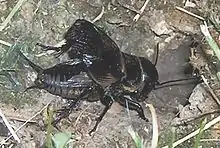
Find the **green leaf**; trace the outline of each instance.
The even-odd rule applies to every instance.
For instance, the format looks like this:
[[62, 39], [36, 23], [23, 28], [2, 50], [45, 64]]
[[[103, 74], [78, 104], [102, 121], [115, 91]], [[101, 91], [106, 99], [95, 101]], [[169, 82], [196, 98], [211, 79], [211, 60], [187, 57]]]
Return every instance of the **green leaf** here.
[[69, 141], [70, 140], [72, 135], [71, 132], [67, 132], [65, 133], [63, 132], [59, 132], [61, 133], [56, 133], [52, 138], [54, 147], [57, 148], [66, 148], [67, 145]]

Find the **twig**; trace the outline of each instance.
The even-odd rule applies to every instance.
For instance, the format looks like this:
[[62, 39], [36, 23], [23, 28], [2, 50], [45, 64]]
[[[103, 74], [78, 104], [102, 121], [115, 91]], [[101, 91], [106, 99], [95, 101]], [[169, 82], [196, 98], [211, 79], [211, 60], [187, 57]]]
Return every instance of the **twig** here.
[[42, 2], [41, 0], [37, 3], [37, 8], [35, 10], [33, 14], [35, 15], [39, 9], [40, 6]]
[[152, 117], [153, 132], [152, 140], [151, 144], [151, 148], [156, 148], [157, 147], [159, 134], [158, 133], [158, 126], [157, 117], [155, 109], [152, 104], [146, 104], [146, 107], [149, 107]]
[[220, 142], [220, 139], [201, 139], [200, 142]]
[[[17, 129], [14, 131], [16, 133], [22, 128], [29, 122], [38, 115], [45, 109], [47, 108], [50, 103], [47, 104], [39, 111], [30, 118]], [[7, 142], [12, 136], [11, 134], [10, 136], [6, 138], [6, 139], [1, 141], [0, 143], [0, 147], [1, 146]]]
[[[206, 112], [194, 117], [190, 117], [185, 119], [182, 119], [179, 121], [185, 124], [190, 122], [201, 118], [211, 114], [220, 113], [220, 108], [219, 110], [215, 110], [208, 112]], [[178, 126], [183, 124], [175, 124], [175, 126]]]
[[117, 2], [119, 5], [120, 6], [131, 11], [137, 13], [135, 14], [140, 14], [140, 10], [136, 10], [135, 8], [131, 6], [126, 4], [122, 4], [117, 0]]
[[19, 0], [12, 10], [9, 14], [5, 20], [1, 25], [0, 27], [0, 31], [2, 31], [7, 25], [11, 20], [12, 18], [22, 5], [25, 1], [28, 1], [26, 0]]
[[[195, 131], [191, 133], [179, 140], [173, 143], [173, 148], [177, 146], [187, 140], [197, 135], [198, 133], [199, 135], [200, 128]], [[206, 130], [217, 123], [220, 122], [220, 116], [218, 116], [218, 117], [212, 120], [205, 125], [203, 130]], [[165, 147], [161, 147], [164, 148], [168, 148], [168, 146], [163, 146]]]
[[[26, 122], [27, 120], [16, 117], [7, 117], [11, 120], [15, 120], [21, 122]], [[33, 120], [27, 122], [31, 123], [37, 123], [37, 121], [31, 121]]]
[[0, 108], [0, 115], [2, 118], [6, 126], [10, 132], [12, 137], [19, 143], [20, 143], [20, 139], [19, 138], [16, 134], [12, 127], [11, 126], [2, 112]]
[[189, 15], [194, 17], [203, 21], [206, 20], [204, 18], [191, 12], [190, 12], [183, 8], [176, 6], [176, 9], [185, 13]]
[[208, 90], [211, 94], [214, 99], [218, 105], [219, 107], [220, 105], [220, 101], [217, 96], [216, 96], [214, 92], [208, 83], [206, 78], [202, 75], [201, 76], [201, 77], [203, 80], [208, 89]]
[[146, 7], [150, 0], [146, 0], [144, 4], [140, 10], [140, 13], [135, 15], [135, 18], [134, 16], [133, 21], [137, 22], [141, 15], [144, 11]]
[[103, 17], [104, 11], [104, 6], [102, 6], [102, 9], [99, 15], [91, 21], [93, 23], [99, 20], [100, 18], [101, 20], [102, 15]]

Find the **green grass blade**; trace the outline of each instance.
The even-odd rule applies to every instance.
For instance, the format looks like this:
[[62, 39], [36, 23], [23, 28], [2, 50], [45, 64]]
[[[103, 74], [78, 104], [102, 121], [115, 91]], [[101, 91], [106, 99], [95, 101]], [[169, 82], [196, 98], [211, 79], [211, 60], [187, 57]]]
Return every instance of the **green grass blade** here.
[[202, 120], [202, 122], [200, 123], [200, 127], [198, 135], [196, 136], [195, 143], [193, 148], [199, 148], [200, 142], [200, 140], [203, 134], [205, 125], [206, 125], [206, 119]]
[[173, 144], [175, 140], [175, 129], [173, 127], [170, 133], [171, 133], [171, 139], [168, 144], [168, 148], [173, 148]]
[[52, 126], [53, 114], [53, 110], [49, 109], [48, 109], [47, 113], [48, 111], [47, 116], [47, 136], [46, 134], [47, 138], [46, 136], [46, 142], [47, 148], [53, 148], [52, 139], [52, 133], [53, 127]]
[[144, 146], [143, 139], [139, 136], [137, 132], [136, 133], [130, 125], [128, 128], [128, 131], [135, 143], [136, 148], [144, 148]]
[[212, 37], [208, 29], [206, 22], [205, 21], [204, 25], [200, 25], [201, 31], [204, 35], [206, 40], [208, 43], [210, 47], [211, 47], [219, 61], [220, 61], [220, 50], [217, 44], [213, 38]]

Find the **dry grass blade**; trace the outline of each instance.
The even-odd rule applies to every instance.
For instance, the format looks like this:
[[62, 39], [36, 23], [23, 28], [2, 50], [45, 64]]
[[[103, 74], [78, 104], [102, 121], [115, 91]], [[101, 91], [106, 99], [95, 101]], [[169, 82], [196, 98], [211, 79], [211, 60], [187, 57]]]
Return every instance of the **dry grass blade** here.
[[158, 133], [158, 126], [157, 117], [155, 109], [152, 104], [146, 104], [146, 107], [149, 107], [152, 117], [153, 132], [153, 135], [151, 144], [151, 148], [157, 148], [159, 134]]
[[[50, 103], [47, 104], [39, 111], [30, 118], [17, 129], [14, 131], [16, 133], [17, 132], [22, 128], [29, 122], [31, 121], [44, 110], [47, 108]], [[1, 146], [7, 142], [12, 136], [11, 134], [10, 136], [0, 142], [0, 146]]]
[[[200, 128], [195, 131], [191, 133], [179, 140], [173, 143], [173, 148], [184, 142], [193, 137], [197, 135], [198, 133], [199, 135], [200, 129]], [[203, 130], [206, 130], [217, 123], [220, 122], [220, 116], [217, 117], [209, 122], [204, 126]], [[161, 147], [164, 148], [168, 148], [168, 146], [163, 146], [165, 147]]]
[[210, 86], [207, 81], [207, 79], [205, 79], [205, 78], [202, 74], [201, 77], [206, 85], [208, 89], [208, 90], [211, 94], [213, 98], [216, 102], [218, 105], [219, 107], [220, 105], [220, 101], [216, 95], [215, 93]]
[[1, 40], [0, 39], [0, 44], [2, 44], [6, 46], [11, 47], [13, 45], [5, 41]]
[[176, 6], [176, 9], [185, 13], [189, 15], [199, 19], [203, 21], [206, 20], [204, 18], [191, 12], [190, 12], [183, 8]]
[[101, 20], [102, 15], [103, 17], [104, 11], [104, 6], [102, 6], [102, 9], [99, 15], [91, 21], [93, 23], [99, 20], [100, 18]]
[[150, 0], [146, 0], [144, 4], [140, 10], [140, 13], [135, 15], [135, 18], [134, 16], [133, 21], [137, 22], [141, 15], [144, 11], [146, 7]]
[[19, 138], [16, 134], [14, 130], [12, 128], [7, 119], [2, 112], [0, 108], [0, 115], [2, 118], [6, 126], [10, 132], [12, 137], [19, 143], [20, 143], [20, 139]]
[[12, 10], [9, 14], [5, 20], [1, 25], [0, 27], [0, 31], [2, 31], [7, 25], [11, 20], [12, 18], [22, 5], [25, 1], [28, 1], [26, 0], [19, 0]]

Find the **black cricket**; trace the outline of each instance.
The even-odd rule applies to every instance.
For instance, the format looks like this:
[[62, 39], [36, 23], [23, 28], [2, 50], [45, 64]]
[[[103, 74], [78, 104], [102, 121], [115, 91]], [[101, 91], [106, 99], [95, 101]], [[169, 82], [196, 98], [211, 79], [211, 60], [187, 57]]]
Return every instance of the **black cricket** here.
[[47, 90], [49, 93], [60, 96], [66, 99], [73, 100], [73, 104], [74, 104], [82, 100], [90, 101], [91, 102], [100, 101], [105, 107], [100, 116], [96, 119], [96, 123], [93, 129], [89, 133], [94, 132], [106, 113], [110, 108], [114, 101], [131, 110], [135, 110], [141, 119], [148, 121], [144, 114], [144, 112], [140, 102], [144, 101], [152, 90], [157, 89], [156, 86], [184, 80], [189, 80], [187, 79], [173, 80], [160, 83], [158, 80], [158, 72], [156, 68], [156, 65], [158, 57], [158, 49], [156, 53], [156, 59], [154, 63], [143, 57], [138, 57], [121, 52], [116, 43], [103, 31], [98, 27], [88, 21], [81, 19], [75, 20], [75, 22], [64, 35], [65, 44], [60, 47], [47, 46], [42, 44], [37, 44], [47, 50], [55, 50], [60, 56], [65, 53], [69, 56], [69, 60], [65, 62], [56, 65], [50, 68], [43, 69], [29, 60], [19, 51], [20, 54], [38, 74], [35, 84], [27, 89], [36, 88]]

